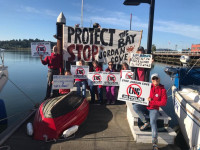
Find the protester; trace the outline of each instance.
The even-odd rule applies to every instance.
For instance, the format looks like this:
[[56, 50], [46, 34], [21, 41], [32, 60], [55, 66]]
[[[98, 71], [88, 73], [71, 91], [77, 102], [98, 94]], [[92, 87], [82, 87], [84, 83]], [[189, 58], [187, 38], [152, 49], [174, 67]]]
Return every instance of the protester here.
[[129, 70], [128, 64], [125, 62], [123, 64], [122, 62], [122, 66], [120, 72], [120, 77], [122, 77], [122, 70]]
[[[98, 102], [99, 104], [103, 104], [103, 89], [102, 85], [95, 86], [91, 85], [90, 86], [91, 99], [91, 103], [94, 103], [95, 101], [95, 91], [97, 91]], [[98, 72], [103, 71], [102, 68], [101, 68], [96, 60], [95, 60], [92, 62], [93, 66], [90, 70], [90, 72]]]
[[[44, 56], [40, 56], [40, 59], [43, 65], [48, 65], [48, 75], [47, 88], [45, 100], [49, 98], [50, 96], [52, 87], [53, 75], [59, 75], [60, 71], [61, 73], [62, 67], [62, 60], [61, 55], [57, 53], [57, 46], [54, 46], [53, 49], [53, 53], [52, 51], [51, 56], [46, 56], [44, 60], [42, 60], [42, 57]], [[53, 94], [52, 97], [58, 96], [59, 95], [59, 91], [57, 90], [53, 90]]]
[[[81, 90], [81, 86], [82, 88], [82, 97], [85, 98], [86, 96], [86, 79], [75, 79], [76, 84], [77, 88], [77, 94], [81, 96], [81, 91], [80, 93]], [[84, 65], [84, 61], [83, 60], [79, 60], [81, 61], [78, 61], [78, 66], [83, 66]]]
[[[70, 89], [59, 89], [59, 92], [62, 96], [64, 94], [68, 94], [70, 91]], [[70, 71], [71, 70], [66, 70], [65, 72], [65, 76], [72, 75]]]
[[[141, 81], [145, 81], [146, 68], [145, 70], [145, 68], [135, 67], [130, 67], [132, 72], [134, 72], [135, 76], [134, 79], [137, 80]], [[138, 48], [138, 49], [136, 53], [139, 54], [145, 54], [145, 51], [143, 47], [141, 46], [139, 47]], [[130, 58], [129, 59], [129, 64], [130, 62]], [[131, 58], [131, 59], [135, 59], [133, 58]]]
[[[149, 104], [148, 106], [140, 105], [133, 105], [133, 108], [135, 111], [139, 116], [139, 117], [144, 124], [144, 125], [140, 127], [140, 130], [145, 130], [149, 127], [151, 126], [152, 134], [152, 141], [154, 150], [157, 150], [158, 148], [157, 144], [158, 140], [157, 139], [158, 135], [157, 126], [157, 120], [159, 113], [159, 107], [164, 106], [166, 105], [167, 101], [167, 96], [166, 91], [163, 85], [161, 84], [160, 83], [160, 78], [158, 74], [156, 73], [155, 73], [151, 75], [152, 84], [149, 98], [148, 97]], [[150, 122], [146, 119], [145, 114], [149, 114], [150, 120]]]
[[[107, 100], [106, 104], [110, 104], [111, 101], [111, 104], [115, 104], [116, 99], [115, 96], [115, 86], [106, 86], [106, 94]], [[113, 67], [113, 63], [110, 61], [108, 64], [108, 68], [104, 71], [109, 72], [116, 72], [116, 71]]]

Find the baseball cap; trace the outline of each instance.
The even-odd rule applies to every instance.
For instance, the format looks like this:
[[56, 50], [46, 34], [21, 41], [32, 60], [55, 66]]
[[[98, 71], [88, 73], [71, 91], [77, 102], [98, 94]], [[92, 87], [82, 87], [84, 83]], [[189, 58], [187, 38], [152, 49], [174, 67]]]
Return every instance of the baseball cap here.
[[138, 51], [144, 51], [144, 47], [140, 46], [139, 46], [137, 50]]
[[160, 78], [158, 74], [156, 73], [155, 73], [151, 75], [151, 79], [154, 77]]

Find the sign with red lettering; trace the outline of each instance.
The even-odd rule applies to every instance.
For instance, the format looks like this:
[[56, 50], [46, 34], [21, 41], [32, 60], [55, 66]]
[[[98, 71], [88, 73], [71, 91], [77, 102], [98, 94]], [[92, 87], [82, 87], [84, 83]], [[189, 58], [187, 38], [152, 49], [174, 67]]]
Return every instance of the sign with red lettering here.
[[87, 79], [87, 75], [89, 71], [89, 66], [81, 66], [71, 65], [71, 72], [75, 79]]
[[96, 29], [92, 28], [76, 28], [68, 26], [64, 26], [63, 48], [63, 60], [73, 62], [81, 60], [81, 59], [87, 62], [90, 62], [94, 60], [107, 63], [107, 62], [111, 61], [116, 64], [119, 64], [123, 62], [128, 62], [128, 58], [130, 57], [132, 53], [135, 53], [137, 49], [140, 45], [142, 35], [142, 31], [116, 30], [117, 29], [99, 28]]
[[50, 42], [31, 42], [31, 51], [32, 57], [40, 57], [40, 55], [45, 56], [50, 56], [51, 54], [51, 49]]
[[134, 103], [136, 103], [144, 105], [148, 105], [149, 103], [150, 102], [146, 99], [150, 96], [151, 83], [147, 82], [144, 82], [135, 80], [125, 79], [121, 79], [119, 91], [118, 96], [118, 100], [124, 101], [128, 101]]
[[102, 72], [88, 72], [88, 85], [103, 85], [102, 79], [103, 75], [102, 77]]
[[122, 70], [122, 78], [125, 79], [133, 79], [134, 74], [135, 73], [130, 70]]
[[103, 72], [103, 85], [106, 86], [119, 86], [120, 82], [120, 73], [118, 72]]

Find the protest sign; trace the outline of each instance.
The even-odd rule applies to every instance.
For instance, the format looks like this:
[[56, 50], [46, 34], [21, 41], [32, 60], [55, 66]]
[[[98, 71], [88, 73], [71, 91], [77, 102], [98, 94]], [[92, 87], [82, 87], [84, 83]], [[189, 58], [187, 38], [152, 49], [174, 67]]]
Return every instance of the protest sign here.
[[149, 103], [149, 101], [147, 99], [149, 96], [150, 95], [151, 83], [147, 82], [144, 82], [135, 80], [125, 79], [121, 79], [119, 91], [118, 96], [118, 100], [124, 101], [128, 101], [134, 103], [145, 105], [148, 105]]
[[32, 57], [39, 57], [40, 55], [45, 56], [50, 56], [51, 54], [51, 49], [50, 42], [31, 42], [31, 51]]
[[142, 35], [142, 31], [116, 30], [117, 29], [99, 28], [96, 29], [92, 28], [76, 28], [68, 26], [64, 26], [63, 49], [63, 59], [66, 61], [72, 61], [74, 62], [82, 59], [86, 62], [90, 62], [94, 60], [96, 60], [99, 62], [103, 62], [107, 63], [107, 62], [111, 61], [115, 64], [119, 64], [123, 62], [128, 62], [128, 57], [129, 59], [131, 53], [135, 53], [137, 49], [140, 45]]
[[52, 89], [69, 89], [73, 88], [74, 82], [74, 77], [71, 75], [66, 75], [68, 76], [62, 75], [53, 75], [53, 80]]
[[152, 55], [150, 54], [133, 54], [131, 58], [130, 65], [132, 67], [149, 68], [151, 68], [152, 59]]
[[122, 72], [122, 76], [120, 76], [124, 79], [133, 79], [134, 74], [135, 73], [130, 70], [122, 70], [121, 74]]
[[102, 78], [103, 82], [103, 86], [119, 86], [120, 82], [120, 73], [118, 72], [103, 72], [103, 80]]
[[103, 78], [103, 73], [101, 72], [89, 72], [88, 75], [88, 85], [103, 85], [102, 76]]
[[81, 66], [71, 65], [71, 72], [75, 79], [87, 79], [87, 75], [89, 71], [89, 66]]

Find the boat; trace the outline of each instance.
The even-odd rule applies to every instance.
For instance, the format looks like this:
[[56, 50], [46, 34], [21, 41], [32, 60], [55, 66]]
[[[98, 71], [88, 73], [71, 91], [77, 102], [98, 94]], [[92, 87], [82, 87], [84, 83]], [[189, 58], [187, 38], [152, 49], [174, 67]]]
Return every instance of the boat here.
[[74, 126], [79, 126], [84, 122], [87, 117], [89, 110], [89, 104], [86, 98], [82, 98], [81, 96], [77, 95], [75, 91], [73, 91], [69, 93], [69, 94], [53, 98], [48, 99], [41, 104], [38, 110], [35, 115], [33, 126], [33, 132], [35, 141], [36, 140], [44, 140], [42, 141], [56, 140], [62, 137], [64, 131]]
[[[172, 96], [174, 107], [175, 113], [177, 117], [181, 131], [187, 144], [191, 150], [199, 150], [200, 148], [200, 68], [196, 67], [191, 67], [193, 68], [187, 67], [176, 68], [172, 67], [167, 67], [166, 69], [165, 67], [165, 72], [169, 75], [174, 78], [174, 84], [172, 87]], [[182, 60], [182, 63], [187, 62]], [[183, 57], [180, 58], [183, 59]], [[188, 65], [183, 65], [186, 66]]]
[[1, 49], [0, 47], [0, 92], [6, 83], [8, 79], [8, 67], [4, 65], [4, 49]]

